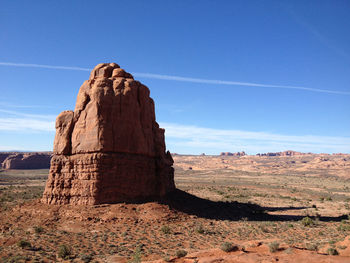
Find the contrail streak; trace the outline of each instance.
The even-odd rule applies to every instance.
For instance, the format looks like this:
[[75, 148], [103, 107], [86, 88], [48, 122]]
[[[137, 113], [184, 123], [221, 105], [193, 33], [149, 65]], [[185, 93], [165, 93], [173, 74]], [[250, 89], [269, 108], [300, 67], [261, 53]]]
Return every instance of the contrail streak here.
[[176, 76], [165, 75], [146, 73], [132, 73], [134, 76], [146, 78], [157, 79], [179, 81], [196, 83], [211, 84], [221, 85], [238, 86], [263, 87], [271, 88], [290, 89], [305, 90], [315, 92], [328, 93], [335, 94], [350, 95], [350, 92], [343, 91], [329, 90], [320, 89], [297, 86], [274, 85], [270, 84], [253, 83], [245, 82], [228, 81], [220, 80], [212, 80], [206, 79], [192, 78]]
[[0, 65], [4, 66], [23, 67], [42, 68], [53, 69], [68, 70], [87, 71], [91, 71], [91, 69], [87, 68], [78, 67], [62, 66], [43, 65], [41, 64], [30, 64], [18, 63], [0, 62]]
[[[245, 82], [230, 81], [220, 80], [215, 80], [196, 78], [183, 77], [179, 76], [168, 75], [148, 73], [143, 73], [131, 72], [135, 77], [166, 80], [196, 83], [211, 84], [219, 85], [236, 86], [262, 87], [268, 88], [291, 89], [309, 91], [313, 92], [335, 94], [346, 95], [350, 95], [350, 92], [346, 91], [331, 90], [312, 88], [300, 86], [278, 85], [257, 83]], [[6, 62], [0, 62], [0, 66], [26, 67], [39, 68], [66, 70], [86, 71], [90, 71], [93, 69], [80, 67], [62, 66], [57, 66], [37, 64], [14, 63]]]

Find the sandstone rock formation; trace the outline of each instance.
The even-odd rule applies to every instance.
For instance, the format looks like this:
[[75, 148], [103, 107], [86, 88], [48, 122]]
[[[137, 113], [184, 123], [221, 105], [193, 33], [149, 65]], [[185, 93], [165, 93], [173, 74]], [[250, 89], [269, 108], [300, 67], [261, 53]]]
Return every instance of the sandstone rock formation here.
[[6, 154], [2, 154], [0, 155], [0, 159], [2, 159], [1, 167], [4, 169], [45, 169], [50, 167], [51, 153], [10, 153]]
[[300, 156], [308, 154], [313, 154], [311, 153], [306, 153], [298, 152], [290, 150], [286, 150], [288, 151], [278, 152], [274, 152], [262, 153], [258, 153], [257, 156], [285, 156], [283, 157], [290, 156]]
[[244, 156], [247, 154], [243, 151], [241, 152], [237, 152], [233, 153], [229, 152], [221, 152], [220, 155], [223, 156]]
[[12, 153], [0, 153], [0, 169], [2, 166], [2, 162]]
[[132, 75], [126, 72], [114, 63], [108, 64], [104, 63], [96, 66], [91, 73], [89, 80], [85, 81], [79, 91], [74, 111], [64, 111], [56, 118], [56, 134], [54, 142], [54, 153], [51, 163], [50, 173], [43, 196], [42, 201], [51, 204], [94, 204], [137, 201], [163, 196], [175, 189], [172, 164], [173, 160], [170, 153], [165, 151], [164, 129], [160, 128], [155, 119], [154, 101], [149, 97], [150, 89], [133, 79]]

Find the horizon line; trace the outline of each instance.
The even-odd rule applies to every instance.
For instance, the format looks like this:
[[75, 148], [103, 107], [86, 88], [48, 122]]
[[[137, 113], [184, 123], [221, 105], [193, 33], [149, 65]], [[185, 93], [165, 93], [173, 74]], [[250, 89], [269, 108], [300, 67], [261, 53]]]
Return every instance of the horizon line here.
[[[274, 152], [274, 151], [255, 153], [257, 154], [252, 154], [246, 153], [243, 149], [242, 151], [235, 152], [237, 151], [232, 152], [222, 151], [220, 153], [216, 154], [209, 154], [203, 153], [199, 154], [191, 153], [186, 153], [170, 152], [170, 154], [174, 155], [178, 155], [189, 156], [187, 155], [196, 156], [223, 156], [236, 157], [238, 156], [230, 155], [222, 155], [222, 153], [230, 153], [232, 154], [244, 152], [246, 154], [238, 157], [249, 156], [257, 156], [265, 154], [274, 153], [282, 153], [291, 151], [292, 152], [300, 153], [303, 155], [350, 155], [350, 153], [342, 152], [331, 153], [327, 152], [322, 152], [318, 153], [312, 152], [303, 152], [291, 150], [286, 150]], [[10, 150], [0, 150], [0, 153], [53, 153], [53, 150], [27, 150], [14, 149]], [[284, 157], [294, 157], [289, 155], [288, 155], [286, 156], [281, 156]], [[265, 155], [268, 157], [277, 157], [275, 156], [271, 156]]]

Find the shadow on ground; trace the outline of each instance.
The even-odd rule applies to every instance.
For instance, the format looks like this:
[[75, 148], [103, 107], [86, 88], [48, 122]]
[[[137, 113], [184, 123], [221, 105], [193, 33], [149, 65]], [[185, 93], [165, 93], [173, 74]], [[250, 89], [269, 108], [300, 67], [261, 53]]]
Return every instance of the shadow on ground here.
[[[194, 215], [198, 217], [209, 219], [238, 221], [243, 219], [250, 221], [300, 221], [305, 216], [287, 215], [272, 215], [267, 213], [273, 211], [300, 210], [312, 207], [263, 207], [256, 204], [235, 202], [210, 201], [212, 200], [200, 198], [181, 190], [177, 189], [160, 202], [167, 205], [172, 209], [183, 212], [190, 215]], [[340, 221], [343, 219], [347, 219], [347, 215], [343, 215], [336, 217], [317, 217], [321, 221]]]

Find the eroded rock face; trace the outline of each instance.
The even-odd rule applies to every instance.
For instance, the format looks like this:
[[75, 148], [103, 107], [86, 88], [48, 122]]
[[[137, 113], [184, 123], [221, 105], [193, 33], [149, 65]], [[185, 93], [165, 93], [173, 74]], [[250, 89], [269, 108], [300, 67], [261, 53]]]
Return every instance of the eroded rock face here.
[[10, 153], [0, 153], [0, 168], [2, 168], [2, 162], [10, 155], [12, 154]]
[[106, 64], [98, 64], [91, 73], [89, 80], [85, 81], [79, 91], [74, 111], [64, 111], [56, 118], [56, 133], [49, 177], [46, 186], [42, 199], [44, 203], [55, 204], [94, 204], [136, 201], [160, 197], [175, 189], [172, 164], [173, 160], [169, 152], [165, 152], [164, 129], [160, 128], [155, 119], [154, 102], [149, 96], [149, 89], [143, 85], [114, 63]]
[[5, 169], [46, 169], [50, 167], [51, 154], [49, 153], [12, 153], [14, 154], [10, 154], [3, 160], [2, 164], [2, 168]]

